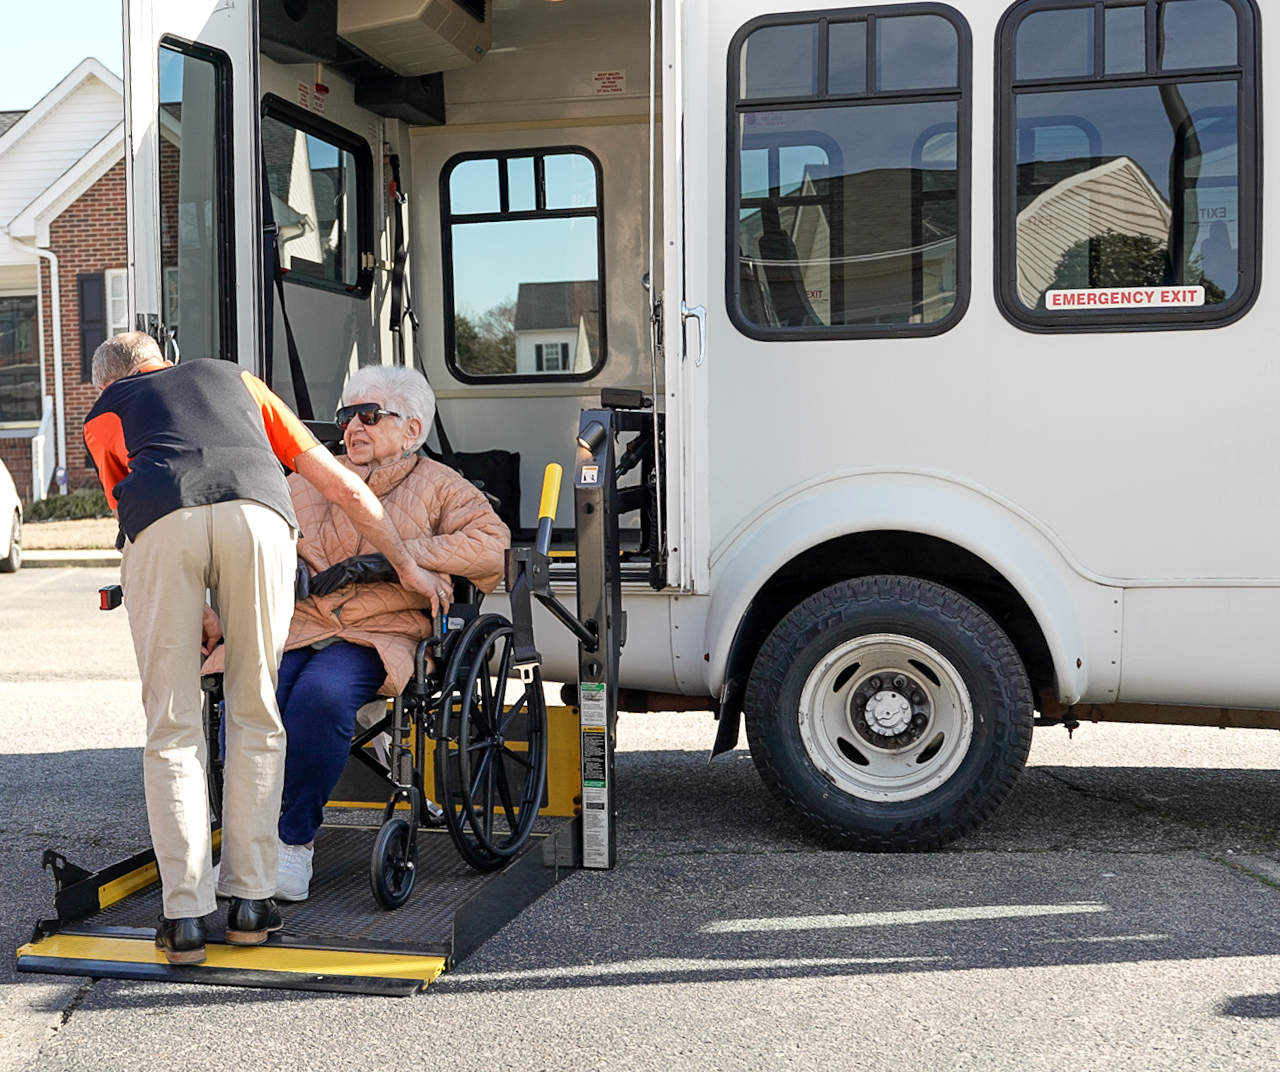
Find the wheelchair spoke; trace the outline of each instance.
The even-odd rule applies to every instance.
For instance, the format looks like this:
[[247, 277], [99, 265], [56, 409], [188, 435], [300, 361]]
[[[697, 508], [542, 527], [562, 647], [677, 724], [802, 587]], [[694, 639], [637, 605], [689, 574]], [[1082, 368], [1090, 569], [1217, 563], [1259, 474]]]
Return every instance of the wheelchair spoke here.
[[500, 719], [500, 727], [498, 732], [505, 737], [511, 725], [520, 714], [525, 711], [529, 700], [529, 694], [527, 688], [516, 701], [505, 711], [505, 717]]
[[488, 777], [493, 760], [493, 750], [486, 743], [479, 746], [484, 749], [482, 756], [476, 765], [469, 780], [471, 795], [474, 800], [482, 779]]
[[507, 778], [505, 767], [500, 763], [496, 766], [497, 779], [497, 787], [506, 813], [509, 830], [516, 830], [516, 808], [513, 801], [509, 782]]
[[491, 839], [494, 814], [494, 795], [497, 764], [491, 751], [488, 757], [490, 761], [488, 774], [484, 784], [485, 793], [484, 830], [486, 837]]
[[[511, 661], [513, 650], [513, 636], [504, 637], [496, 675], [499, 690], [500, 698], [505, 699], [511, 667]], [[500, 704], [497, 711], [501, 711]]]
[[501, 750], [504, 755], [525, 768], [530, 771], [534, 770], [535, 766], [532, 760], [518, 752], [516, 752], [505, 746]]
[[484, 731], [489, 732], [492, 728], [495, 721], [493, 717], [494, 709], [494, 698], [493, 689], [487, 666], [484, 666], [480, 675], [478, 683], [481, 691], [477, 705], [479, 711], [483, 712], [485, 724]]

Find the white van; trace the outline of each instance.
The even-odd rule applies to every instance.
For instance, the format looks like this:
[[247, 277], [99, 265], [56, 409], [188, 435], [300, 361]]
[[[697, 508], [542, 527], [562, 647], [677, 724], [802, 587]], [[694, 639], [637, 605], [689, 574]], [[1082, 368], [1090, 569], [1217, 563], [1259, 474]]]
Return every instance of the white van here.
[[[1035, 710], [1046, 720], [1097, 719], [1280, 727], [1280, 362], [1265, 311], [1263, 254], [1280, 212], [1263, 213], [1262, 146], [1280, 108], [1262, 108], [1264, 40], [1254, 0], [971, 0], [855, 6], [797, 0], [126, 0], [131, 306], [138, 323], [192, 356], [234, 359], [323, 420], [358, 363], [416, 362], [432, 381], [454, 450], [518, 472], [524, 493], [516, 527], [530, 536], [543, 464], [570, 459], [578, 415], [608, 388], [638, 388], [652, 400], [660, 432], [634, 476], [622, 559], [629, 635], [620, 660], [625, 707], [717, 709], [719, 751], [736, 744], [741, 715], [759, 772], [783, 803], [838, 844], [875, 849], [930, 849], [973, 829], [1007, 794], [1026, 758]], [[575, 677], [573, 638], [540, 618], [547, 677]], [[281, 294], [301, 358], [291, 369]]]

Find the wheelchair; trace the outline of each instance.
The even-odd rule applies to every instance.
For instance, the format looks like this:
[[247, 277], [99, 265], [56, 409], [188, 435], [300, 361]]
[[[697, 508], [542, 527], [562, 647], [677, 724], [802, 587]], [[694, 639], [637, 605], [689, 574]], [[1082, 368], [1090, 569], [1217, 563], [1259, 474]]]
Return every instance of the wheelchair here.
[[[389, 701], [384, 715], [352, 737], [350, 756], [382, 780], [389, 793], [371, 855], [369, 873], [373, 896], [385, 909], [395, 909], [407, 902], [416, 882], [418, 830], [445, 825], [462, 859], [478, 872], [496, 871], [524, 848], [533, 830], [544, 794], [547, 769], [547, 714], [539, 667], [527, 666], [515, 677], [515, 630], [508, 618], [481, 612], [482, 597], [466, 579], [454, 578], [455, 601], [447, 615], [439, 615], [434, 634], [417, 644], [414, 675], [401, 695]], [[203, 678], [210, 798], [214, 816], [221, 815], [222, 766], [220, 753], [221, 677]], [[434, 769], [433, 801], [425, 783], [428, 764]]]

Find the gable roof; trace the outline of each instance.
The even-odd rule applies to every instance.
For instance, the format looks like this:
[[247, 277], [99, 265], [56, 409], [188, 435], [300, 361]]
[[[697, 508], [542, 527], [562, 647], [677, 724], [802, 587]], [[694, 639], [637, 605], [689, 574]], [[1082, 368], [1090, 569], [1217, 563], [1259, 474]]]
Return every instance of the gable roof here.
[[583, 315], [598, 313], [598, 285], [596, 281], [561, 281], [553, 282], [519, 283], [514, 325], [515, 331], [576, 329]]
[[39, 246], [48, 246], [50, 239], [49, 228], [51, 223], [124, 157], [124, 125], [122, 121], [41, 194], [12, 219], [8, 228], [10, 236], [17, 239], [30, 238]]
[[0, 238], [0, 261], [27, 260], [23, 245], [32, 241], [44, 247], [49, 242], [49, 223], [124, 156], [122, 81], [95, 59], [85, 59], [33, 107], [0, 132], [0, 228], [16, 241], [13, 245]]
[[118, 94], [123, 108], [124, 88], [122, 80], [94, 58], [88, 57], [79, 64], [39, 101], [0, 133], [0, 159], [35, 128], [48, 115], [55, 110], [82, 85], [91, 78], [96, 78]]

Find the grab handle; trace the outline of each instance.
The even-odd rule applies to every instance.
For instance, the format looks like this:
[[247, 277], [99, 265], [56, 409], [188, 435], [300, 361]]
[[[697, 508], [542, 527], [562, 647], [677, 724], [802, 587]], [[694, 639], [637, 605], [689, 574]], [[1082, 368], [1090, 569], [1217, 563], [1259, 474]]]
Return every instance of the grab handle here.
[[544, 556], [549, 553], [555, 516], [563, 475], [563, 467], [556, 463], [550, 463], [545, 468], [535, 549], [537, 553]]

